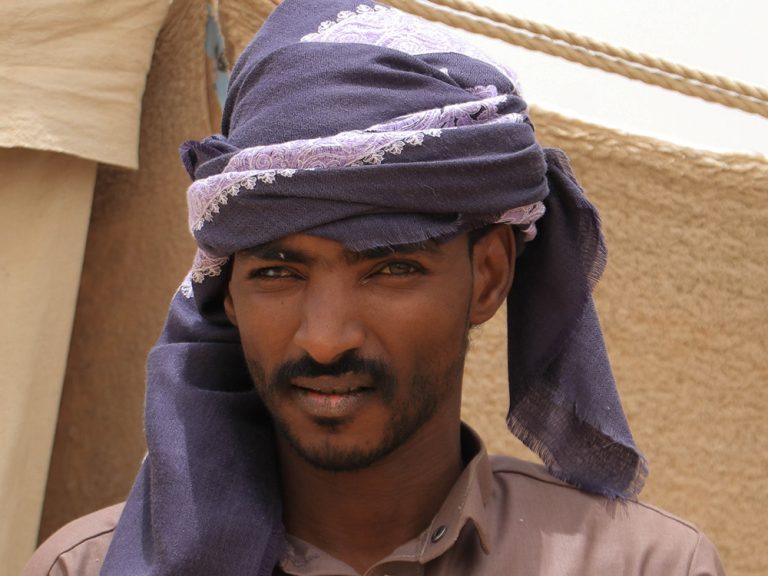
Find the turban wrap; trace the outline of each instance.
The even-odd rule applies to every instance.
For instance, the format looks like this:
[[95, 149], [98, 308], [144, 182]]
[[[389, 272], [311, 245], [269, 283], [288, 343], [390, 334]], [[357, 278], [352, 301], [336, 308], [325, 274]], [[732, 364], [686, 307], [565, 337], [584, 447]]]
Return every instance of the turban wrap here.
[[264, 25], [233, 67], [220, 135], [182, 145], [182, 160], [193, 181], [188, 191], [189, 225], [199, 247], [191, 270], [173, 299], [162, 335], [149, 355], [145, 422], [148, 452], [118, 525], [101, 574], [111, 575], [176, 574], [270, 574], [279, 559], [284, 538], [271, 422], [250, 382], [237, 331], [223, 315], [228, 262], [235, 252], [299, 232], [331, 238], [354, 250], [448, 238], [493, 223], [509, 223], [526, 246], [517, 259], [514, 284], [508, 296], [509, 428], [537, 453], [555, 476], [583, 489], [612, 497], [635, 498], [646, 476], [645, 460], [635, 447], [618, 398], [591, 295], [606, 260], [598, 216], [574, 178], [563, 152], [538, 145], [514, 72], [453, 31], [381, 5], [359, 0], [285, 0]]

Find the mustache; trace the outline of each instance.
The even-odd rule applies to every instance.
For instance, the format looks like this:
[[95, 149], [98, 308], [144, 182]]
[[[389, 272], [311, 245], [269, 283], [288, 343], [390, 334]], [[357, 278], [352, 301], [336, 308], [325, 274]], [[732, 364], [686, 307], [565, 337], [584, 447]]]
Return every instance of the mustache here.
[[382, 377], [390, 374], [389, 368], [381, 361], [362, 358], [354, 351], [349, 351], [330, 364], [323, 364], [316, 361], [308, 355], [296, 360], [283, 363], [274, 374], [273, 379], [285, 381], [300, 377], [311, 377], [331, 376], [335, 377], [347, 374], [364, 374], [373, 377]]
[[395, 378], [389, 367], [381, 361], [361, 357], [356, 351], [348, 351], [331, 364], [323, 364], [306, 355], [297, 360], [285, 362], [275, 371], [270, 379], [270, 388], [275, 389], [287, 389], [291, 384], [292, 380], [299, 377], [312, 378], [325, 376], [336, 377], [347, 374], [367, 375], [370, 379], [372, 384], [387, 396], [394, 393]]

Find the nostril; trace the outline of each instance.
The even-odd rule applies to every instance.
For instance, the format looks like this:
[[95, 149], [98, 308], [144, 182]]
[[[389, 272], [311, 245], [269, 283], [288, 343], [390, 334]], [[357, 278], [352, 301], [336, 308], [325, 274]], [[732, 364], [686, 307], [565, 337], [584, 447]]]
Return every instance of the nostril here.
[[304, 322], [295, 335], [295, 344], [299, 347], [319, 364], [331, 364], [350, 351], [358, 349], [364, 344], [364, 332], [356, 322], [346, 322], [324, 323], [315, 321], [315, 322]]
[[347, 288], [349, 279], [335, 275], [325, 275], [315, 274], [305, 290], [301, 313], [301, 323], [295, 335], [295, 343], [319, 363], [331, 363], [346, 352], [360, 348], [365, 340], [355, 293]]

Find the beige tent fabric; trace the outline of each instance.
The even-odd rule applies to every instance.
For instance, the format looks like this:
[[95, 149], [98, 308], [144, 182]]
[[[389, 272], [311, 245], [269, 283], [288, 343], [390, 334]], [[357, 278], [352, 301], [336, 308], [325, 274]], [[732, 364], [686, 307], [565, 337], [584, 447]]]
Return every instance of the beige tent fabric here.
[[138, 160], [138, 132], [141, 98], [156, 36], [169, 4], [167, 0], [5, 0], [0, 5], [0, 111], [0, 147], [19, 147], [62, 152], [97, 161], [136, 168]]
[[144, 363], [149, 349], [160, 332], [169, 301], [191, 264], [194, 247], [186, 226], [185, 190], [190, 181], [179, 160], [178, 147], [183, 140], [202, 137], [217, 128], [209, 121], [208, 66], [204, 46], [206, 6], [203, 0], [174, 2], [160, 32], [142, 106], [140, 168], [139, 172], [105, 166], [99, 168], [77, 309], [40, 534], [43, 538], [67, 521], [95, 509], [125, 499], [145, 450], [142, 432], [142, 409], [144, 389]]
[[35, 546], [64, 370], [70, 338], [97, 163], [62, 154], [18, 149], [0, 149], [0, 245], [2, 249], [0, 265], [0, 416], [0, 554], [2, 569], [17, 574]]
[[3, 323], [0, 327], [0, 361], [4, 369], [0, 378], [0, 490], [4, 496], [0, 505], [0, 553], [3, 569], [15, 574], [35, 546], [82, 263], [98, 161], [136, 167], [140, 102], [156, 35], [169, 4], [164, 0], [112, 0], [108, 3], [91, 0], [21, 0], [0, 2], [0, 173], [4, 176], [0, 188], [3, 256], [0, 262]]
[[[543, 142], [561, 146], [571, 155], [576, 173], [602, 212], [610, 253], [609, 266], [597, 295], [609, 349], [628, 414], [639, 444], [651, 460], [651, 474], [644, 498], [692, 520], [706, 531], [719, 547], [730, 576], [756, 576], [768, 573], [765, 538], [768, 530], [763, 472], [768, 464], [765, 345], [768, 322], [764, 300], [766, 282], [768, 162], [762, 159], [713, 155], [623, 134], [537, 110], [533, 116]], [[174, 154], [180, 140], [209, 132], [203, 63], [179, 56], [201, 45], [202, 14], [191, 7], [186, 15], [175, 4], [160, 38], [145, 99], [142, 127], [142, 169], [135, 178], [120, 172], [100, 173], [55, 452], [50, 478], [43, 535], [78, 514], [124, 497], [143, 453], [140, 419], [145, 354], [157, 334], [169, 299], [189, 262], [190, 250], [181, 198], [186, 182]], [[503, 320], [501, 316], [475, 332], [467, 372], [465, 415], [497, 452], [523, 453], [503, 427], [506, 408]], [[260, 3], [220, 0], [221, 19], [231, 59], [244, 47], [269, 10]], [[177, 173], [159, 169], [160, 160]]]
[[[757, 511], [768, 510], [765, 471], [768, 467], [768, 362], [768, 308], [765, 301], [768, 284], [768, 161], [760, 158], [709, 154], [582, 123], [536, 109], [532, 115], [541, 141], [567, 150], [579, 180], [600, 210], [609, 249], [609, 264], [595, 296], [623, 403], [638, 444], [650, 459], [650, 477], [641, 498], [695, 522], [716, 543], [730, 576], [760, 576], [768, 573], [768, 516]], [[488, 440], [489, 450], [525, 456], [525, 449], [505, 432], [503, 419], [507, 404], [504, 379], [504, 323], [498, 317], [475, 334], [468, 364], [464, 410], [468, 421]]]
[[83, 256], [98, 160], [136, 167], [140, 102], [156, 35], [169, 3], [163, 0], [70, 1], [26, 0], [0, 2], [0, 171], [4, 178], [0, 186], [3, 258], [0, 264], [3, 324], [0, 328], [0, 360], [4, 369], [0, 381], [0, 489], [4, 495], [0, 507], [0, 554], [4, 569], [16, 574], [36, 543], [37, 534]]

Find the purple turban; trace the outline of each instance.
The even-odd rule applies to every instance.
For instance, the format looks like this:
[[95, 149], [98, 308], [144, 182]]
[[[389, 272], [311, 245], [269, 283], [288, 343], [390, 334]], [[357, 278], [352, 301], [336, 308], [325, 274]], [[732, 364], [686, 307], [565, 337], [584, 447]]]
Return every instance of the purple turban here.
[[513, 71], [452, 30], [366, 0], [284, 0], [245, 50], [233, 69], [220, 134], [181, 146], [182, 159], [193, 181], [188, 191], [190, 227], [199, 248], [192, 269], [172, 301], [164, 331], [149, 357], [145, 422], [148, 453], [123, 512], [101, 574], [105, 575], [271, 574], [280, 557], [284, 536], [271, 422], [251, 383], [236, 330], [223, 315], [223, 295], [232, 254], [297, 232], [331, 238], [354, 250], [441, 239], [501, 221], [515, 227], [526, 246], [516, 261], [515, 281], [508, 296], [509, 428], [541, 457], [553, 475], [580, 488], [612, 497], [634, 498], [646, 476], [645, 460], [635, 447], [619, 401], [591, 295], [606, 261], [598, 214], [585, 197], [561, 152], [539, 146]]

